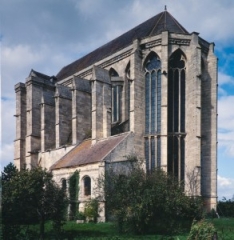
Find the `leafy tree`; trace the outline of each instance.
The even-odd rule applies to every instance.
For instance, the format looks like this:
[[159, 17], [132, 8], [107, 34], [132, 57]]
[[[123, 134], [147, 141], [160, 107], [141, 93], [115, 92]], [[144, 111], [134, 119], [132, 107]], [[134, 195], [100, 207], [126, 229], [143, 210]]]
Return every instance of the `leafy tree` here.
[[1, 180], [2, 178], [2, 182], [7, 181], [9, 181], [14, 175], [18, 173], [18, 171], [16, 167], [13, 163], [9, 163], [5, 168], [4, 166], [4, 169], [2, 173]]
[[234, 217], [234, 200], [232, 199], [227, 200], [226, 198], [223, 198], [222, 201], [219, 201], [217, 207], [218, 213], [220, 216], [229, 217]]
[[[60, 231], [66, 208], [67, 202], [65, 191], [64, 191], [56, 184], [52, 178], [52, 173], [46, 171], [39, 167], [34, 169], [17, 171], [9, 180], [3, 182], [2, 208], [3, 224], [3, 236], [7, 239], [16, 239], [16, 235], [20, 233], [20, 226], [39, 223], [40, 225], [40, 239], [44, 239], [44, 225], [46, 220], [53, 220], [54, 227], [58, 233]], [[16, 228], [16, 231], [12, 230]]]
[[137, 233], [148, 233], [152, 232], [161, 233], [169, 233], [178, 230], [183, 227], [190, 228], [192, 222], [194, 218], [200, 219], [202, 215], [202, 203], [200, 198], [191, 198], [185, 195], [183, 189], [183, 185], [160, 169], [155, 170], [150, 173], [146, 173], [138, 163], [137, 165], [138, 160], [135, 158], [135, 165], [134, 161], [123, 169], [116, 171], [115, 168], [110, 168], [105, 174], [104, 180], [99, 180], [99, 185], [101, 184], [105, 194], [107, 217], [116, 219], [119, 231], [133, 231]]

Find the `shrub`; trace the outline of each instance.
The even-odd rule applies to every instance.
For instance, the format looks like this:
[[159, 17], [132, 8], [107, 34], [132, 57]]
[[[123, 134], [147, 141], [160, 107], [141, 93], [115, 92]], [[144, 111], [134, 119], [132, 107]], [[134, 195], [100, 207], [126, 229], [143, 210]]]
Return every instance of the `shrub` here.
[[210, 223], [204, 220], [200, 220], [202, 221], [194, 221], [191, 228], [189, 235], [187, 240], [205, 240], [212, 239], [216, 233], [216, 230], [212, 223]]
[[132, 161], [128, 167], [128, 171], [122, 171], [119, 173], [112, 170], [113, 168], [106, 172], [104, 180], [99, 182], [104, 183], [104, 187], [106, 204], [107, 217], [114, 219], [118, 225], [119, 232], [133, 232], [142, 234], [147, 233], [153, 233], [168, 234], [180, 231], [182, 229], [190, 229], [193, 219], [200, 220], [202, 215], [202, 202], [200, 198], [191, 198], [185, 195], [183, 189], [183, 185], [160, 169], [147, 173], [136, 163], [136, 164]]
[[85, 214], [82, 212], [78, 212], [76, 216], [76, 219], [79, 220], [85, 220]]
[[217, 209], [220, 216], [229, 217], [234, 217], [234, 200], [232, 199], [227, 200], [226, 198], [223, 198], [221, 202], [220, 200], [218, 203]]
[[90, 222], [90, 219], [96, 223], [97, 221], [98, 215], [99, 217], [98, 210], [98, 205], [99, 207], [98, 200], [96, 199], [91, 199], [90, 201], [85, 204], [84, 215], [86, 219], [86, 221], [89, 220]]

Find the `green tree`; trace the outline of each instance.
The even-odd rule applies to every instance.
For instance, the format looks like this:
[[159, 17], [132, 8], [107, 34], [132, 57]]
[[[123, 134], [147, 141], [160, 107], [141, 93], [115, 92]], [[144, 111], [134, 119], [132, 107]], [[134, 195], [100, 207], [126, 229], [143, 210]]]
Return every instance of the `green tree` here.
[[1, 176], [1, 178], [3, 182], [5, 181], [9, 181], [14, 175], [18, 173], [18, 171], [16, 167], [13, 163], [10, 163], [6, 166], [5, 166]]
[[184, 194], [183, 185], [160, 169], [155, 170], [150, 173], [146, 173], [138, 163], [137, 158], [134, 162], [131, 157], [131, 164], [126, 165], [125, 172], [122, 170], [116, 171], [111, 168], [106, 172], [104, 180], [99, 181], [104, 189], [105, 194], [107, 217], [110, 216], [116, 220], [120, 231], [133, 231], [137, 233], [148, 233], [152, 232], [161, 233], [169, 233], [185, 227], [189, 229], [194, 218], [200, 219], [202, 215], [202, 204], [201, 199], [188, 197]]
[[[2, 208], [3, 224], [3, 233], [4, 239], [15, 239], [16, 235], [20, 233], [20, 226], [39, 223], [40, 225], [40, 239], [44, 239], [44, 225], [46, 220], [53, 220], [54, 228], [58, 232], [60, 231], [67, 204], [66, 192], [56, 184], [52, 178], [52, 173], [49, 172], [39, 167], [34, 169], [17, 171], [9, 180], [3, 182]], [[11, 230], [16, 228], [16, 231]]]

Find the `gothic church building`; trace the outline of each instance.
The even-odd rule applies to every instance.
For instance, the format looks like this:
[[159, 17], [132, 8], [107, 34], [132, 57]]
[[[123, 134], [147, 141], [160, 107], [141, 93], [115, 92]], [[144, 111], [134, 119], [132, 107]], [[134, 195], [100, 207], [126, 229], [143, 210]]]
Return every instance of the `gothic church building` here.
[[[165, 10], [120, 36], [61, 69], [56, 76], [49, 76], [32, 70], [24, 83], [15, 84], [16, 100], [16, 133], [14, 162], [19, 169], [24, 167], [31, 168], [39, 165], [52, 171], [57, 182], [66, 181], [76, 170], [80, 171], [79, 190], [80, 211], [86, 201], [95, 197], [95, 187], [98, 176], [104, 173], [110, 164], [117, 168], [127, 161], [126, 156], [135, 155], [144, 160], [146, 171], [159, 167], [181, 180], [185, 180], [185, 191], [190, 195], [202, 195], [210, 209], [216, 206], [217, 196], [217, 58], [214, 54], [214, 45], [201, 38], [197, 32], [189, 33], [169, 12]], [[196, 188], [191, 187], [191, 177], [196, 177]], [[105, 220], [105, 213], [104, 208], [100, 214], [100, 220]]]

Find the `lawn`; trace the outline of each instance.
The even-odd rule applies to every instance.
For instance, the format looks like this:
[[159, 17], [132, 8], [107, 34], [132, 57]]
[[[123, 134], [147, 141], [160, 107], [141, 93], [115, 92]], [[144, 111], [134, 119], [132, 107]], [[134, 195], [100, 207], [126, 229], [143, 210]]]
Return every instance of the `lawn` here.
[[222, 218], [218, 219], [214, 219], [209, 221], [212, 222], [217, 230], [218, 235], [218, 239], [221, 240], [234, 240], [234, 218]]
[[[73, 221], [67, 221], [63, 227], [63, 232], [56, 236], [56, 235], [52, 230], [52, 225], [50, 222], [46, 224], [46, 229], [45, 239], [49, 240], [53, 239], [74, 240], [82, 239], [89, 240], [127, 240], [125, 239], [132, 240], [148, 239], [165, 240], [186, 240], [189, 233], [175, 235], [175, 236], [149, 235], [143, 235], [135, 236], [137, 235], [118, 234], [117, 230], [113, 223], [98, 223], [96, 224], [92, 223], [78, 224]], [[217, 230], [219, 240], [234, 240], [234, 218], [224, 218], [220, 219], [210, 219], [207, 221], [212, 222]], [[37, 239], [38, 234], [39, 230], [39, 226], [38, 225], [34, 226], [31, 226], [27, 231], [31, 237], [27, 237], [27, 239], [33, 239], [31, 240]]]

